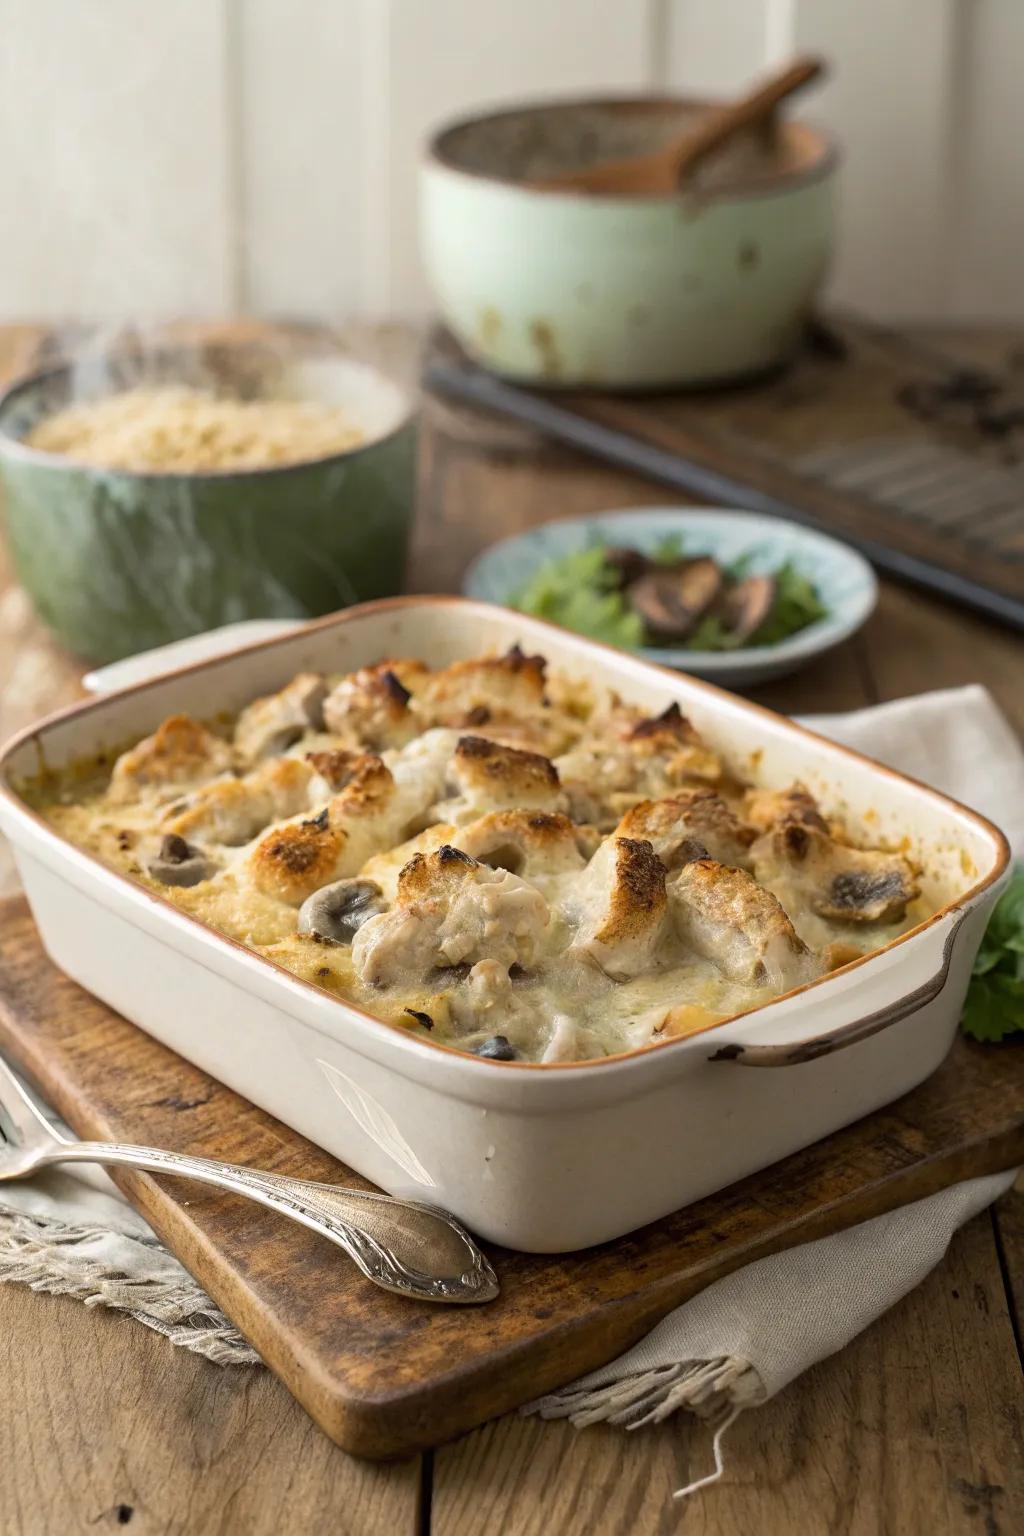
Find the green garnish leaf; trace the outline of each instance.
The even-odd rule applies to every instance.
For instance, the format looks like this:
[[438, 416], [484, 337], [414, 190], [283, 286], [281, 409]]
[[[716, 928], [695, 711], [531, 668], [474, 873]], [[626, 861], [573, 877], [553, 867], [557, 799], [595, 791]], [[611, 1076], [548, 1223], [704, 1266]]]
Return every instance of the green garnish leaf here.
[[530, 583], [511, 600], [514, 607], [592, 638], [629, 649], [639, 649], [644, 643], [644, 627], [641, 619], [629, 607], [618, 586], [618, 574], [604, 559], [604, 546], [598, 545], [547, 562], [538, 569]]
[[752, 646], [775, 644], [826, 616], [827, 610], [822, 603], [812, 582], [797, 570], [792, 562], [785, 562], [774, 574], [777, 589], [774, 604], [766, 620], [746, 643]]
[[681, 560], [684, 554], [684, 542], [682, 536], [677, 533], [670, 533], [662, 537], [653, 548], [649, 557], [656, 563], [669, 565], [674, 564]]
[[727, 629], [722, 620], [714, 615], [708, 615], [699, 621], [684, 642], [686, 649], [706, 651], [723, 651], [739, 649], [741, 643], [735, 635]]
[[964, 1032], [973, 1038], [991, 1043], [1024, 1030], [1024, 867], [1018, 867], [993, 912], [975, 959], [961, 1022]]

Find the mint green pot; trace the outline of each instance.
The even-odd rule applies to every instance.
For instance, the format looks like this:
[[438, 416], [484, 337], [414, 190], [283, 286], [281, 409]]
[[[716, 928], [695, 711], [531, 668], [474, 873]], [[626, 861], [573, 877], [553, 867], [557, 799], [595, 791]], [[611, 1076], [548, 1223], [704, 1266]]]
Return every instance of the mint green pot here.
[[783, 122], [774, 161], [750, 145], [708, 167], [705, 181], [686, 193], [654, 196], [592, 195], [529, 184], [592, 162], [646, 153], [679, 133], [702, 104], [669, 99], [643, 98], [544, 103], [470, 118], [439, 129], [428, 146], [420, 178], [422, 252], [437, 304], [448, 327], [472, 358], [506, 377], [542, 386], [630, 390], [699, 385], [745, 378], [782, 363], [797, 350], [831, 259], [837, 154], [829, 140], [804, 123]]
[[[376, 370], [350, 360], [318, 359], [291, 369], [289, 393], [345, 404], [371, 435], [365, 446], [318, 461], [252, 471], [183, 474], [137, 473], [99, 469], [27, 447], [21, 439], [39, 419], [82, 394], [69, 367], [56, 368], [16, 383], [0, 400], [0, 475], [4, 487], [7, 535], [18, 575], [40, 615], [67, 648], [100, 664], [236, 620], [269, 617], [308, 618], [401, 589], [412, 516], [415, 436], [407, 398]], [[162, 380], [180, 373], [166, 365]]]

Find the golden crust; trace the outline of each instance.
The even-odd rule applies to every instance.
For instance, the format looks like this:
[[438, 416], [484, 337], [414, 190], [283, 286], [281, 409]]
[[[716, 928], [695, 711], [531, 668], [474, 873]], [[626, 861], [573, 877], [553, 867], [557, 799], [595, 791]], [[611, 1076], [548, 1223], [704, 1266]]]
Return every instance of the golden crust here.
[[780, 987], [795, 985], [814, 974], [809, 953], [777, 898], [744, 870], [725, 866], [710, 858], [684, 864], [669, 887], [674, 919], [682, 936], [699, 952], [719, 965], [730, 976], [759, 983], [771, 980]]
[[408, 907], [419, 901], [447, 895], [478, 867], [477, 861], [454, 846], [446, 844], [428, 854], [417, 852], [399, 873], [396, 902], [398, 906]]
[[782, 790], [750, 789], [745, 792], [742, 802], [743, 814], [748, 823], [761, 833], [782, 822], [795, 822], [827, 832], [828, 827], [814, 798], [802, 783], [797, 782]]
[[693, 789], [663, 799], [641, 801], [627, 812], [615, 830], [615, 835], [649, 840], [667, 870], [671, 870], [690, 860], [709, 854], [723, 864], [743, 865], [756, 835], [753, 828], [742, 823], [718, 796], [710, 789]]
[[460, 738], [450, 766], [451, 776], [468, 801], [483, 808], [522, 807], [555, 810], [562, 806], [558, 772], [551, 760], [540, 754], [506, 746], [480, 736], [465, 736]]
[[422, 723], [409, 707], [414, 688], [421, 686], [428, 674], [423, 664], [409, 660], [389, 659], [372, 666], [363, 668], [340, 681], [324, 702], [324, 718], [328, 730], [357, 745], [380, 749], [401, 746], [422, 730]]
[[315, 673], [299, 673], [283, 688], [276, 693], [257, 698], [240, 713], [236, 724], [233, 742], [242, 761], [253, 762], [271, 753], [279, 752], [298, 739], [306, 729], [319, 723], [326, 690], [324, 679]]
[[433, 724], [460, 726], [470, 713], [486, 711], [488, 721], [498, 715], [509, 717], [545, 708], [545, 680], [546, 662], [542, 656], [528, 656], [516, 645], [505, 654], [460, 661], [429, 677], [419, 696], [420, 706]]
[[462, 829], [454, 840], [461, 849], [479, 861], [524, 875], [550, 874], [582, 869], [585, 862], [576, 826], [562, 813], [530, 812], [516, 809], [490, 812]]
[[350, 766], [350, 775], [344, 787], [330, 802], [329, 813], [332, 824], [339, 824], [352, 817], [367, 817], [382, 814], [390, 808], [396, 794], [394, 778], [382, 759], [374, 755], [364, 754], [354, 759]]
[[325, 810], [319, 816], [273, 829], [260, 840], [248, 857], [248, 870], [257, 890], [296, 907], [317, 889], [341, 875], [340, 867], [347, 840], [346, 830], [331, 824]]
[[[914, 870], [896, 855], [852, 848], [826, 822], [805, 787], [746, 792], [675, 704], [649, 716], [611, 696], [545, 677], [544, 662], [517, 649], [460, 663], [434, 673], [413, 660], [386, 660], [332, 683], [326, 731], [319, 716], [324, 680], [308, 672], [241, 712], [233, 744], [180, 714], [119, 759], [106, 792], [65, 782], [46, 814], [70, 836], [147, 885], [161, 880], [173, 901], [300, 975], [403, 1025], [475, 1048], [494, 1032], [531, 1059], [555, 1060], [621, 1048], [651, 1029], [680, 1034], [806, 980], [860, 952], [851, 923], [899, 920], [917, 888]], [[297, 907], [322, 887], [359, 876], [375, 881], [382, 894], [348, 943], [324, 944], [297, 933]], [[155, 855], [169, 833], [214, 872], [191, 886], [176, 886], [176, 858]]]
[[648, 841], [613, 836], [604, 845], [588, 868], [584, 916], [575, 947], [611, 976], [619, 980], [648, 971], [655, 965], [655, 952], [661, 936], [667, 904], [665, 869]]
[[229, 746], [186, 713], [169, 716], [155, 732], [119, 757], [112, 772], [108, 798], [114, 803], [126, 803], [138, 798], [144, 791], [167, 789], [194, 784], [224, 771], [230, 766], [231, 755]]
[[276, 758], [268, 761], [250, 774], [238, 779], [228, 778], [204, 785], [190, 795], [185, 809], [173, 805], [163, 816], [162, 825], [165, 830], [188, 839], [207, 840], [231, 846], [244, 843], [273, 821], [292, 816], [307, 807], [313, 772], [308, 763], [292, 758]]

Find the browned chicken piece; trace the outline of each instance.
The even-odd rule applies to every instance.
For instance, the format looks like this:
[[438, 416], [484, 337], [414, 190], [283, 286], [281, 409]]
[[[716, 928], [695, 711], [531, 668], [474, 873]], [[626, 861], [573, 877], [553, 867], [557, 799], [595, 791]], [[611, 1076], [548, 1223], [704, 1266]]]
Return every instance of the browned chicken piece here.
[[530, 716], [519, 716], [494, 709], [481, 708], [470, 712], [462, 722], [463, 728], [486, 734], [487, 738], [503, 745], [553, 758], [569, 749], [580, 737], [579, 723], [548, 708]]
[[457, 836], [457, 828], [451, 823], [437, 823], [394, 847], [372, 856], [359, 871], [361, 876], [374, 882], [381, 888], [386, 904], [393, 904], [397, 896], [397, 887], [401, 871], [417, 853], [429, 854], [435, 852], [444, 844], [454, 842]]
[[278, 825], [265, 834], [247, 856], [247, 867], [256, 887], [265, 894], [298, 905], [322, 885], [358, 872], [370, 856], [394, 842], [404, 831], [404, 808], [392, 775], [380, 758], [366, 753], [355, 761], [350, 781], [316, 816]]
[[484, 724], [496, 717], [511, 719], [539, 712], [546, 707], [545, 686], [546, 661], [540, 656], [527, 656], [516, 644], [506, 654], [456, 662], [445, 669], [430, 675], [418, 697], [422, 710], [432, 723], [460, 728], [467, 724]]
[[798, 782], [782, 790], [750, 789], [743, 796], [742, 807], [744, 818], [759, 832], [764, 832], [780, 822], [795, 822], [827, 832], [828, 826], [814, 798], [804, 786]]
[[324, 718], [327, 729], [347, 742], [377, 750], [402, 746], [423, 729], [424, 721], [409, 708], [414, 688], [423, 686], [428, 676], [427, 669], [417, 661], [392, 659], [362, 669], [342, 679], [324, 701]]
[[692, 950], [715, 963], [730, 979], [763, 984], [783, 991], [813, 979], [822, 972], [821, 965], [802, 942], [777, 898], [758, 884], [748, 872], [723, 865], [709, 858], [683, 865], [668, 887], [672, 920], [677, 933]]
[[231, 763], [231, 751], [229, 745], [186, 714], [177, 714], [165, 719], [155, 732], [119, 757], [113, 768], [108, 794], [109, 801], [121, 804], [131, 803], [150, 791], [158, 791], [158, 798], [170, 798], [177, 791], [229, 770]]
[[644, 799], [666, 797], [685, 787], [716, 784], [722, 779], [722, 761], [703, 742], [690, 722], [682, 715], [676, 703], [657, 716], [646, 718], [619, 705], [608, 715], [594, 720], [583, 742], [555, 761], [569, 799], [573, 820], [592, 822], [605, 831], [615, 826], [624, 811]]
[[340, 748], [319, 750], [305, 753], [303, 761], [308, 765], [318, 783], [323, 785], [328, 795], [338, 792], [350, 782], [364, 754], [356, 750]]
[[557, 770], [549, 759], [539, 754], [508, 747], [478, 736], [465, 736], [460, 738], [448, 769], [449, 778], [458, 793], [458, 798], [440, 805], [438, 814], [452, 820], [464, 821], [490, 810], [518, 808], [556, 812], [563, 811], [565, 804]]
[[544, 898], [534, 888], [508, 871], [491, 869], [447, 844], [431, 855], [416, 855], [400, 874], [395, 908], [371, 919], [358, 930], [353, 941], [353, 961], [360, 978], [374, 985], [385, 985], [424, 976], [433, 969], [492, 960], [507, 968], [516, 963], [528, 968], [536, 960], [550, 924], [550, 912]]
[[266, 756], [281, 752], [298, 740], [306, 730], [319, 727], [322, 722], [322, 708], [327, 690], [325, 679], [314, 673], [298, 673], [280, 692], [257, 699], [242, 711], [235, 726], [234, 741], [237, 752], [244, 762], [253, 763]]
[[588, 959], [615, 980], [624, 980], [651, 970], [656, 965], [656, 952], [663, 934], [667, 902], [665, 870], [649, 842], [612, 836], [599, 848], [578, 885], [575, 896], [581, 921], [572, 950]]
[[326, 808], [315, 817], [274, 827], [258, 842], [247, 858], [248, 872], [256, 888], [263, 894], [297, 907], [315, 891], [359, 867], [344, 858], [349, 837], [343, 827], [331, 824]]
[[817, 826], [789, 821], [764, 834], [752, 847], [754, 875], [789, 907], [809, 906], [819, 917], [836, 922], [862, 924], [902, 921], [908, 903], [918, 895], [920, 888], [912, 865], [899, 855], [885, 851], [854, 849], [836, 841]]
[[749, 848], [755, 837], [754, 830], [740, 821], [719, 797], [709, 789], [685, 790], [666, 799], [642, 801], [625, 814], [614, 835], [648, 840], [667, 870], [672, 870], [693, 859], [709, 856], [721, 863], [741, 867], [749, 864]]
[[581, 870], [585, 862], [574, 825], [565, 815], [521, 810], [502, 810], [488, 813], [461, 830], [455, 838], [458, 847], [475, 859], [494, 868], [502, 868], [529, 878]]
[[310, 807], [317, 776], [309, 763], [293, 758], [279, 757], [270, 759], [252, 772], [240, 778], [224, 778], [203, 786], [190, 795], [184, 807], [174, 805], [165, 813], [162, 824], [169, 833], [188, 839], [196, 838], [230, 846], [243, 845], [271, 822], [291, 817]]

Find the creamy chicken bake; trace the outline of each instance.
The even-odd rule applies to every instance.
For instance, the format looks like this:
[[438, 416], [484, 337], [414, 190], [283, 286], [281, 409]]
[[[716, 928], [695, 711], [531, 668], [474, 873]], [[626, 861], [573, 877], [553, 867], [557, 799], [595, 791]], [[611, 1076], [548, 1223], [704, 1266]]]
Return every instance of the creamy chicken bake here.
[[552, 1062], [607, 1056], [698, 1029], [752, 1008], [882, 945], [928, 913], [913, 864], [899, 850], [870, 848], [864, 830], [836, 823], [801, 784], [770, 790], [739, 782], [673, 703], [654, 716], [548, 669], [543, 658], [514, 649], [432, 670], [414, 659], [388, 659], [340, 678], [301, 673], [279, 692], [252, 702], [230, 725], [204, 724], [180, 713], [118, 756], [42, 782], [35, 795], [46, 818], [72, 841], [174, 901], [178, 906], [304, 979], [414, 1033], [489, 1059]]

